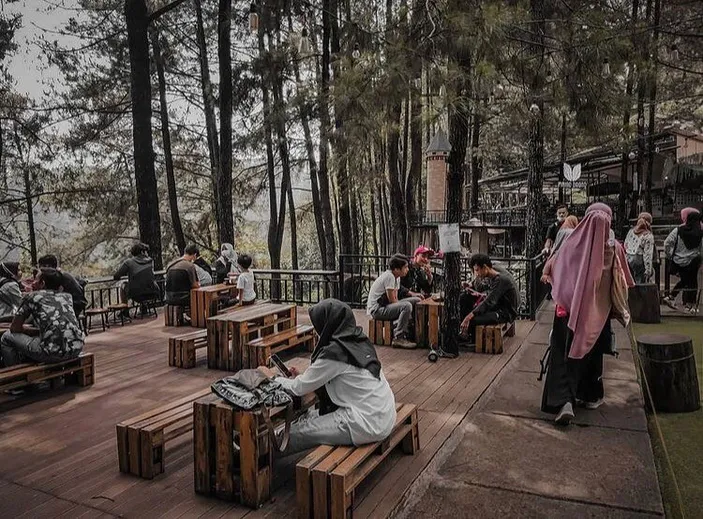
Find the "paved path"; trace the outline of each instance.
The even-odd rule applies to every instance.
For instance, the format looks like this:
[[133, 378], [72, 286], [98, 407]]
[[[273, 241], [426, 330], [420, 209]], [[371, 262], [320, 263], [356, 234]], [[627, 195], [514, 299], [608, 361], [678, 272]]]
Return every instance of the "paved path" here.
[[555, 427], [551, 416], [540, 413], [541, 383], [537, 381], [540, 359], [546, 348], [553, 310], [549, 307], [540, 313], [537, 323], [512, 359], [443, 447], [406, 497], [406, 505], [397, 513], [398, 517], [621, 517], [634, 518], [663, 515], [663, 509], [642, 400], [629, 343], [622, 328], [615, 325], [621, 356], [617, 359], [606, 357], [604, 379], [606, 391], [605, 404], [596, 411], [577, 410], [574, 424], [567, 428]]

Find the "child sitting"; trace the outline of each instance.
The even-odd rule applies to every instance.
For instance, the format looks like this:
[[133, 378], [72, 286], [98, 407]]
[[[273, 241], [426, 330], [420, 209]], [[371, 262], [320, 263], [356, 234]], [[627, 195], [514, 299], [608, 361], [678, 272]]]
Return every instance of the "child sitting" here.
[[249, 270], [252, 263], [252, 258], [247, 254], [243, 254], [238, 257], [237, 262], [241, 270], [237, 280], [237, 284], [239, 305], [245, 306], [254, 304], [257, 296], [255, 290], [255, 279], [253, 273]]

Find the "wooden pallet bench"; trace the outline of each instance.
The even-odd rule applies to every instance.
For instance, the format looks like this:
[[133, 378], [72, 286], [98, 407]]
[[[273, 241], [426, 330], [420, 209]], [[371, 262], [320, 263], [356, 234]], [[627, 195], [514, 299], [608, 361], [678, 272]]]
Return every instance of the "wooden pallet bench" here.
[[94, 355], [90, 353], [82, 353], [79, 357], [61, 362], [50, 364], [22, 364], [0, 369], [0, 391], [6, 391], [45, 381], [55, 382], [62, 376], [66, 385], [88, 386], [94, 384]]
[[393, 338], [393, 321], [382, 321], [371, 318], [369, 321], [369, 332], [368, 334], [369, 338], [373, 344], [381, 346], [391, 346]]
[[515, 323], [504, 323], [495, 325], [477, 326], [475, 334], [476, 340], [476, 347], [475, 351], [478, 353], [499, 354], [503, 352], [503, 336], [512, 337], [515, 335]]
[[295, 347], [302, 344], [311, 352], [314, 348], [315, 340], [315, 336], [314, 327], [310, 325], [298, 325], [278, 333], [250, 341], [247, 346], [249, 351], [246, 357], [248, 365], [244, 367], [254, 368], [261, 366], [268, 366], [269, 357], [273, 354], [281, 352]]
[[196, 349], [207, 348], [207, 330], [198, 330], [198, 331], [187, 333], [182, 335], [169, 338], [169, 355], [168, 360], [169, 366], [173, 366], [187, 369], [196, 367]]
[[212, 390], [208, 388], [120, 423], [116, 425], [119, 471], [150, 479], [165, 471], [165, 447], [166, 443], [192, 430], [193, 426], [193, 402], [210, 394]]
[[399, 444], [405, 454], [414, 454], [420, 449], [418, 427], [417, 409], [415, 405], [398, 403], [396, 423], [391, 435], [383, 441], [361, 446], [332, 446], [322, 445], [302, 459], [296, 466], [296, 498], [299, 518], [344, 519], [353, 515], [354, 499], [355, 490], [388, 455]]
[[[221, 499], [238, 501], [252, 508], [259, 508], [270, 498], [273, 475], [274, 448], [263, 418], [259, 413], [239, 410], [212, 394], [196, 402], [193, 407], [194, 423], [194, 483], [196, 493], [217, 497]], [[296, 402], [294, 417], [298, 416], [316, 403], [316, 396], [309, 393]], [[275, 427], [285, 419], [286, 408], [270, 408], [270, 417]]]
[[183, 326], [186, 324], [183, 316], [185, 308], [184, 306], [172, 305], [166, 304], [164, 314], [165, 326], [170, 327], [168, 326], [175, 327]]

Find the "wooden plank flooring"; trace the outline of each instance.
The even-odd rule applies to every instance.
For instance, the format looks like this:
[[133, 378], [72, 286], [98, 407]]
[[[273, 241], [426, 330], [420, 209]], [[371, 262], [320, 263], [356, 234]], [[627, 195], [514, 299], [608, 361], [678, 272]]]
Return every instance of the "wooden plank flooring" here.
[[[275, 478], [278, 488], [269, 504], [255, 511], [236, 504], [196, 495], [193, 490], [192, 434], [187, 434], [167, 445], [165, 473], [148, 482], [118, 471], [115, 428], [117, 423], [202, 389], [228, 373], [206, 369], [204, 348], [197, 353], [197, 368], [188, 370], [168, 367], [168, 337], [185, 333], [189, 328], [165, 328], [161, 316], [92, 334], [88, 338], [86, 349], [96, 356], [96, 382], [91, 388], [70, 388], [14, 399], [0, 395], [0, 499], [3, 517], [67, 517], [96, 518], [108, 517], [215, 518], [222, 517], [255, 519], [295, 515], [294, 468], [297, 456], [277, 461]], [[521, 321], [515, 337], [507, 340], [503, 355], [462, 354], [458, 360], [431, 363], [426, 360], [426, 350], [407, 351], [383, 347], [377, 347], [384, 370], [398, 401], [415, 404], [419, 407], [421, 451], [411, 458], [394, 452], [357, 492], [356, 517], [387, 517], [400, 502], [405, 491], [419, 475], [516, 350], [534, 324]], [[290, 364], [302, 369], [308, 363], [304, 357], [290, 359]], [[307, 316], [301, 310], [298, 322], [308, 323]], [[356, 319], [365, 325], [367, 319], [359, 312]]]

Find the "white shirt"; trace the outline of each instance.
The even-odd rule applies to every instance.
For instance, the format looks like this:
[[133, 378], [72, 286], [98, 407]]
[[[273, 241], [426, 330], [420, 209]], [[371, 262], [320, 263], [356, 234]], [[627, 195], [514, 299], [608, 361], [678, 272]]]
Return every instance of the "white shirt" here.
[[276, 381], [281, 383], [282, 387], [298, 397], [312, 392], [325, 385], [330, 398], [339, 407], [345, 422], [349, 429], [353, 443], [359, 445], [383, 440], [389, 436], [395, 424], [396, 416], [394, 395], [382, 371], [378, 380], [368, 370], [333, 360], [317, 359], [306, 371], [294, 379], [276, 377]]
[[386, 294], [387, 289], [399, 289], [400, 285], [400, 278], [396, 278], [390, 270], [387, 270], [378, 277], [373, 283], [370, 288], [367, 300], [367, 313], [369, 316], [373, 316], [373, 314], [379, 307], [378, 301], [382, 296]]
[[243, 298], [242, 298], [244, 302], [250, 302], [256, 299], [254, 276], [251, 271], [242, 272], [238, 277], [236, 289], [243, 289]]

